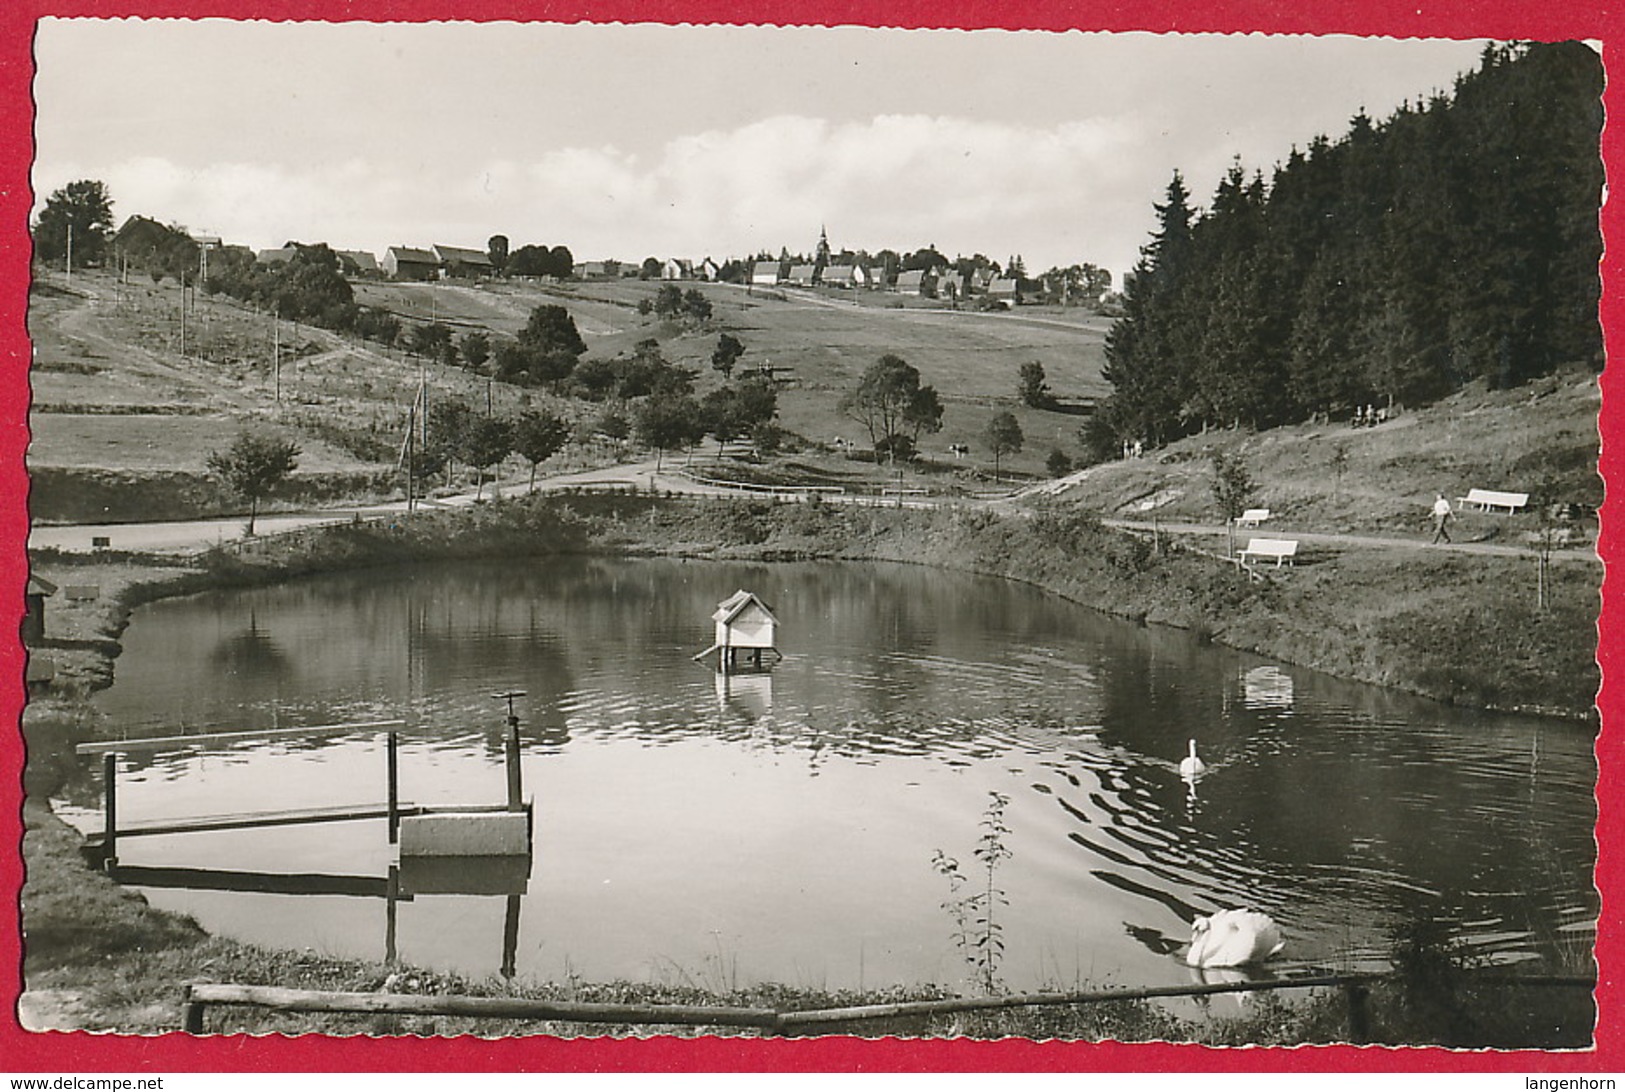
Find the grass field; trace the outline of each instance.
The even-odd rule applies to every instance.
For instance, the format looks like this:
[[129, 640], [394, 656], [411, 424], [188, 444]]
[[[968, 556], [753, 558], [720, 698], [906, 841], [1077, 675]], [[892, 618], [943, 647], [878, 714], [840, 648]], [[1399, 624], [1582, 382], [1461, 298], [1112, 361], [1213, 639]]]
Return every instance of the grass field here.
[[[69, 286], [43, 276], [31, 297], [30, 328], [35, 341], [32, 469], [202, 475], [205, 458], [247, 422], [264, 422], [299, 439], [302, 478], [385, 474], [394, 465], [414, 391], [425, 380], [432, 400], [452, 398], [502, 414], [540, 405], [578, 424], [595, 420], [605, 407], [522, 389], [312, 327], [280, 323], [229, 300], [202, 298], [188, 318], [187, 355], [180, 354], [179, 294], [171, 283], [119, 286], [107, 275], [85, 272]], [[1043, 364], [1052, 392], [1065, 403], [1101, 397], [1106, 320], [1087, 312], [1037, 308], [1007, 313], [948, 312], [922, 300], [820, 289], [753, 291], [734, 285], [692, 285], [713, 303], [712, 322], [695, 330], [638, 313], [638, 303], [655, 297], [660, 282], [623, 280], [557, 284], [355, 284], [358, 303], [389, 309], [411, 324], [439, 320], [461, 334], [477, 330], [512, 337], [541, 303], [567, 307], [594, 358], [628, 354], [641, 339], [656, 338], [667, 358], [697, 370], [701, 393], [722, 381], [709, 362], [720, 332], [731, 332], [747, 345], [742, 367], [769, 362], [782, 378], [780, 423], [810, 443], [790, 458], [809, 479], [886, 480], [895, 472], [850, 459], [833, 444], [837, 436], [861, 446], [868, 438], [837, 406], [871, 362], [887, 352], [904, 357], [939, 391], [945, 406], [943, 431], [922, 439], [923, 461], [903, 472], [911, 485], [976, 489], [988, 485], [993, 463], [981, 435], [994, 412], [1014, 412], [1026, 436], [1025, 450], [1002, 461], [1014, 477], [1044, 478], [1043, 461], [1055, 447], [1077, 457], [1080, 415], [1028, 408], [1017, 399], [1017, 368], [1031, 360]], [[1225, 430], [1187, 439], [1141, 458], [1094, 467], [1058, 498], [1113, 515], [1212, 519], [1211, 453], [1222, 448], [1239, 454], [1257, 484], [1252, 501], [1307, 529], [1419, 531], [1436, 490], [1453, 498], [1474, 487], [1526, 491], [1553, 477], [1565, 499], [1595, 505], [1598, 394], [1594, 375], [1576, 371], [1503, 393], [1472, 388], [1426, 411], [1399, 414], [1378, 429], [1353, 429], [1342, 423], [1298, 425], [1255, 434]], [[573, 442], [543, 470], [574, 469], [618, 456], [614, 451]], [[1503, 535], [1510, 521], [1475, 521], [1477, 535]], [[280, 345], [280, 384], [272, 368], [273, 345]], [[753, 470], [783, 481], [786, 467]], [[970, 455], [955, 459], [948, 447], [963, 444]]]
[[897, 354], [920, 370], [923, 381], [937, 388], [945, 406], [943, 432], [922, 441], [925, 452], [944, 458], [951, 443], [969, 445], [974, 465], [992, 470], [981, 435], [995, 412], [1015, 412], [1028, 439], [1023, 452], [1003, 462], [1018, 472], [1037, 474], [1053, 446], [1077, 455], [1078, 416], [1029, 409], [1017, 398], [1017, 369], [1034, 360], [1044, 365], [1050, 388], [1064, 402], [1102, 397], [1109, 390], [1100, 375], [1107, 322], [1080, 310], [1075, 318], [1046, 314], [949, 312], [926, 300], [895, 308], [873, 305], [869, 294], [816, 289], [753, 291], [727, 284], [685, 284], [711, 301], [714, 315], [707, 329], [690, 330], [637, 313], [638, 301], [655, 297], [660, 282], [625, 280], [559, 285], [430, 286], [371, 282], [357, 286], [358, 302], [387, 308], [411, 322], [442, 321], [461, 331], [484, 328], [510, 335], [522, 327], [532, 308], [542, 303], [566, 306], [588, 345], [588, 357], [629, 354], [639, 340], [656, 337], [666, 358], [699, 371], [702, 391], [721, 381], [709, 363], [720, 332], [730, 332], [747, 346], [741, 366], [770, 363], [787, 383], [780, 396], [781, 425], [815, 443], [863, 439], [860, 426], [837, 411], [840, 398], [856, 386], [863, 371], [883, 354]]

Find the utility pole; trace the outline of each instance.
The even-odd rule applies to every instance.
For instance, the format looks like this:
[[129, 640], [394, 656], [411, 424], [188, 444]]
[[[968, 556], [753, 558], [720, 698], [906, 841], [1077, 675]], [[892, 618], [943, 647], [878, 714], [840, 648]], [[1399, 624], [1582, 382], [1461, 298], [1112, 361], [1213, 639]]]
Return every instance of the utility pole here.
[[275, 304], [273, 310], [273, 365], [275, 400], [280, 407], [281, 395], [280, 372], [280, 339], [279, 304]]
[[72, 267], [73, 231], [73, 225], [70, 219], [67, 226], [65, 269], [65, 274], [67, 282], [71, 285]]

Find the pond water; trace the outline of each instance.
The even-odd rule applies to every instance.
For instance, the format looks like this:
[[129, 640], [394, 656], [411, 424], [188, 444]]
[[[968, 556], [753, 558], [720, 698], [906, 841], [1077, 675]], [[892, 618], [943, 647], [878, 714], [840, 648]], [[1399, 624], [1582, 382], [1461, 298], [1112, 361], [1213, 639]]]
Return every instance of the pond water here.
[[[144, 837], [120, 841], [120, 865], [149, 869], [151, 902], [194, 915], [208, 930], [254, 942], [462, 971], [727, 986], [762, 980], [823, 989], [970, 980], [953, 905], [988, 882], [974, 855], [995, 793], [1005, 798], [995, 922], [1004, 947], [997, 978], [1011, 989], [1190, 982], [1177, 953], [1196, 914], [1239, 905], [1269, 912], [1287, 935], [1283, 968], [1380, 966], [1396, 927], [1422, 918], [1442, 921], [1483, 956], [1538, 968], [1590, 950], [1599, 903], [1592, 886], [1595, 766], [1590, 731], [1561, 723], [1463, 711], [1199, 644], [1185, 633], [1123, 624], [1017, 584], [908, 566], [574, 559], [433, 566], [351, 573], [159, 602], [136, 611], [112, 687], [97, 699], [114, 731], [133, 736], [293, 727], [400, 718], [400, 796], [419, 805], [501, 804], [505, 796], [503, 691], [518, 690], [524, 793], [534, 799], [534, 859], [517, 876], [484, 869], [387, 885], [393, 857], [382, 820]], [[383, 801], [386, 783], [385, 730], [365, 727], [311, 738], [209, 743], [130, 753], [119, 761], [120, 822]], [[737, 588], [755, 591], [777, 612], [784, 658], [769, 674], [722, 676], [690, 657], [712, 643], [710, 612]], [[87, 759], [85, 776], [58, 806], [71, 821], [98, 828], [99, 765]], [[1193, 737], [1210, 769], [1193, 789], [1176, 768]], [[956, 893], [933, 859], [955, 857], [969, 884]]]

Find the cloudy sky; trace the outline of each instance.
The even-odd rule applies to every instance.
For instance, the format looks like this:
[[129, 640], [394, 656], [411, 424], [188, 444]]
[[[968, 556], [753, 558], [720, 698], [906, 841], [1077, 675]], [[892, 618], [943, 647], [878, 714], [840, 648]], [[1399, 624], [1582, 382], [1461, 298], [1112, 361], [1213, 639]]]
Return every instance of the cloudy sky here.
[[389, 244], [482, 246], [496, 232], [520, 244], [568, 245], [577, 258], [743, 256], [760, 249], [811, 250], [825, 224], [834, 247], [911, 250], [931, 243], [947, 254], [1023, 255], [1029, 270], [1088, 261], [1120, 273], [1132, 264], [1152, 225], [1152, 205], [1177, 167], [1202, 204], [1233, 159], [1265, 171], [1318, 134], [1340, 135], [1360, 107], [1379, 119], [1403, 100], [1443, 89], [1475, 63], [1482, 43], [1355, 38], [516, 24], [299, 24], [46, 19], [37, 32], [36, 201], [70, 180], [96, 177], [110, 186], [116, 221], [137, 213], [261, 249], [295, 239], [381, 253]]

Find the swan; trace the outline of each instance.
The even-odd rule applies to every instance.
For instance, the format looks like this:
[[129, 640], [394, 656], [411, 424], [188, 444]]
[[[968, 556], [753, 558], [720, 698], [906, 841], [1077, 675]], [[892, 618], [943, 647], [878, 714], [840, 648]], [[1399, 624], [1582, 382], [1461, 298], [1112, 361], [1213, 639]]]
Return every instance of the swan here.
[[1189, 755], [1180, 761], [1179, 770], [1181, 776], [1189, 779], [1198, 777], [1205, 773], [1207, 768], [1204, 762], [1197, 756], [1196, 741], [1192, 738], [1189, 742]]
[[1268, 915], [1255, 911], [1239, 909], [1220, 910], [1211, 916], [1198, 916], [1193, 923], [1191, 944], [1185, 962], [1192, 967], [1235, 967], [1263, 961], [1280, 952], [1285, 945], [1279, 927]]

